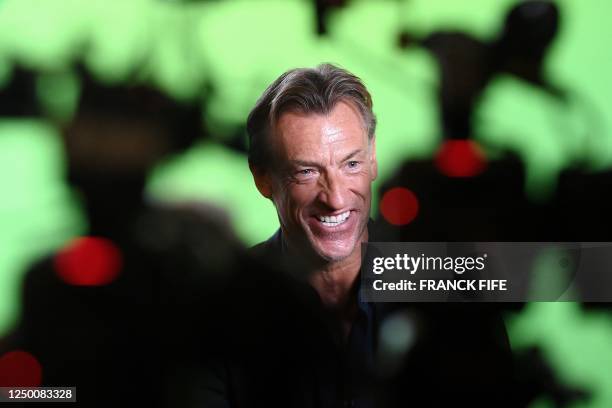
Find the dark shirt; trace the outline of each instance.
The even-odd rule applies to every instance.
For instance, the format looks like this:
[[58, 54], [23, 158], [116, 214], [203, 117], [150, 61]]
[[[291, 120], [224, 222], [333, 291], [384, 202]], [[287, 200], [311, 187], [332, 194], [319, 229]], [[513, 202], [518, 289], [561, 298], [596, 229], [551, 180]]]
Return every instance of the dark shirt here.
[[[244, 272], [228, 290], [228, 305], [221, 308], [225, 323], [216, 332], [223, 340], [213, 347], [215, 358], [208, 360], [209, 367], [215, 367], [215, 373], [205, 385], [206, 407], [302, 407], [306, 408], [424, 406], [469, 405], [512, 406], [508, 397], [511, 375], [511, 355], [504, 325], [496, 309], [485, 305], [447, 304], [388, 304], [363, 302], [356, 284], [358, 312], [347, 338], [343, 338], [338, 322], [323, 306], [317, 292], [309, 285], [294, 278], [285, 268], [298, 268], [300, 263], [286, 258], [282, 234], [279, 230], [273, 237], [253, 248], [255, 259], [252, 269]], [[380, 349], [381, 323], [393, 316], [404, 316], [413, 323], [414, 333], [409, 349], [394, 354], [392, 350]]]
[[[343, 335], [340, 324], [323, 306], [316, 290], [306, 283], [294, 281], [294, 285], [299, 286], [304, 295], [302, 299], [307, 306], [316, 311], [321, 321], [326, 328], [329, 342], [325, 345], [330, 355], [336, 355], [335, 359], [319, 362], [317, 369], [323, 375], [335, 378], [331, 382], [324, 385], [318, 390], [320, 406], [325, 407], [344, 407], [367, 408], [373, 406], [367, 395], [361, 392], [369, 374], [373, 369], [375, 349], [375, 326], [373, 305], [363, 300], [360, 289], [360, 279], [357, 279], [352, 295], [357, 303], [357, 312], [347, 337]], [[256, 246], [252, 250], [255, 255], [268, 263], [280, 263], [285, 273], [291, 268], [296, 269], [296, 263], [287, 258], [288, 251], [280, 228], [270, 239]], [[368, 228], [373, 229], [371, 221]]]

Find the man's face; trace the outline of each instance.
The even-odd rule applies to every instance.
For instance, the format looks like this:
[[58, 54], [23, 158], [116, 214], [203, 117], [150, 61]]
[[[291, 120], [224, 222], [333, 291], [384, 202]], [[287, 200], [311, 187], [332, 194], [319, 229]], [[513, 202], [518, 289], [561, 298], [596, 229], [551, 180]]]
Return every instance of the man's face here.
[[328, 115], [292, 113], [282, 114], [269, 141], [275, 160], [266, 174], [264, 182], [269, 188], [267, 195], [272, 199], [276, 207], [282, 228], [289, 243], [326, 261], [338, 261], [346, 258], [355, 251], [366, 236], [371, 200], [371, 182], [376, 178], [377, 170], [374, 140], [369, 141], [360, 114], [352, 105], [340, 101]]

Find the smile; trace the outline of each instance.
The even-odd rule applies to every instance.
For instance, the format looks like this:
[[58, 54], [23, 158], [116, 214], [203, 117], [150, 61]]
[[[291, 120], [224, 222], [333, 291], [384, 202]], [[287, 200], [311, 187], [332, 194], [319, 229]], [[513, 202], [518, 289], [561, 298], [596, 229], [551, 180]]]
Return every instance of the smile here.
[[330, 227], [334, 227], [343, 224], [348, 219], [350, 215], [350, 210], [335, 216], [318, 216], [319, 221], [325, 226]]

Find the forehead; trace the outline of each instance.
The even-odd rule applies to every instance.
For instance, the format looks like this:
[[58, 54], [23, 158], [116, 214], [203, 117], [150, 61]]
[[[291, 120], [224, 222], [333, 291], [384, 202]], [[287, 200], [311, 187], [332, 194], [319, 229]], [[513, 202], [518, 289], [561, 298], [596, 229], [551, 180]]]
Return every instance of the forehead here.
[[296, 112], [287, 112], [281, 115], [276, 125], [274, 134], [271, 143], [279, 159], [283, 160], [301, 160], [318, 159], [336, 153], [341, 154], [346, 151], [367, 147], [367, 134], [359, 111], [350, 104], [340, 101], [328, 114], [307, 114]]

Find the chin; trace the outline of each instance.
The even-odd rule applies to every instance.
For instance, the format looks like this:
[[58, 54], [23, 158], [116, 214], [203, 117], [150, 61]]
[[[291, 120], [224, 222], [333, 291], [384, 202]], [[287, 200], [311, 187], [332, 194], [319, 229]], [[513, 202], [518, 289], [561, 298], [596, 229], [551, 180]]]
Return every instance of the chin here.
[[347, 258], [354, 252], [355, 246], [353, 241], [352, 245], [314, 245], [315, 252], [324, 260], [330, 262], [336, 262], [341, 261]]

